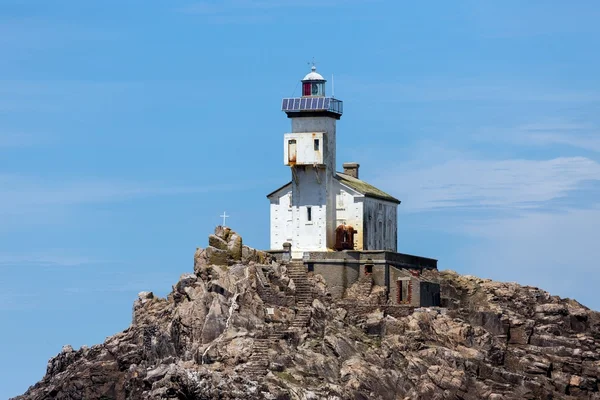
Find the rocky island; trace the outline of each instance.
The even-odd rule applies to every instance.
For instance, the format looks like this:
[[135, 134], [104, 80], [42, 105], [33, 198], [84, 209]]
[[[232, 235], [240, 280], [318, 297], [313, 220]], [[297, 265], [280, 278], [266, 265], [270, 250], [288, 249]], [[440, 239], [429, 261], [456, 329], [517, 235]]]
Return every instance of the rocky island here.
[[600, 399], [600, 315], [575, 301], [554, 296], [538, 288], [460, 275], [452, 271], [423, 270], [422, 277], [440, 285], [441, 307], [390, 306], [384, 295], [385, 288], [363, 278], [352, 285], [340, 300], [331, 294], [321, 275], [307, 270], [301, 262], [278, 260], [270, 254], [244, 246], [240, 235], [228, 228], [218, 227], [208, 241], [208, 246], [195, 251], [193, 273], [183, 274], [166, 299], [157, 297], [150, 292], [141, 292], [134, 304], [132, 324], [127, 329], [94, 346], [75, 350], [68, 345], [48, 363], [46, 376], [16, 400], [78, 399], [305, 399], [429, 399]]

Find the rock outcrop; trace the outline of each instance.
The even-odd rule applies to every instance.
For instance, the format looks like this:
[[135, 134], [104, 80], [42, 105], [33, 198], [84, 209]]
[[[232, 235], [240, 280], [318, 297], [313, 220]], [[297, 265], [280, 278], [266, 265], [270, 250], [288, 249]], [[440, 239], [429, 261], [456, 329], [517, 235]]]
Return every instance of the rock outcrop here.
[[279, 264], [269, 254], [244, 246], [241, 237], [227, 228], [220, 227], [209, 238], [209, 247], [197, 251], [194, 257], [194, 274], [183, 274], [166, 299], [142, 291], [135, 302], [131, 327], [98, 345], [75, 350], [66, 345], [48, 364], [46, 376], [17, 399], [274, 399], [494, 399], [600, 399], [600, 314], [568, 299], [562, 299], [532, 287], [490, 281], [451, 272], [427, 271], [427, 278], [441, 283], [443, 308], [393, 309], [381, 303], [380, 288], [364, 282], [352, 289], [343, 304], [331, 301], [322, 277], [309, 275], [297, 264]]

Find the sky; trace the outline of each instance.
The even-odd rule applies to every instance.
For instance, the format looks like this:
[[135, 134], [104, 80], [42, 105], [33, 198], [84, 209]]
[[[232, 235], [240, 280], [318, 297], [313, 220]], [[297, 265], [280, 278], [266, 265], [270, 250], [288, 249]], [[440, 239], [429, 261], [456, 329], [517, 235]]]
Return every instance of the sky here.
[[337, 162], [360, 162], [362, 178], [399, 198], [399, 251], [439, 259], [440, 269], [539, 287], [597, 310], [600, 209], [600, 56], [598, 52], [600, 7], [597, 1], [428, 1], [278, 0], [160, 1], [0, 0], [0, 317], [4, 322], [0, 331], [0, 399], [20, 394], [44, 375], [47, 361], [65, 346], [93, 345], [130, 326], [132, 304], [140, 290], [165, 296], [181, 274], [192, 272], [195, 248], [204, 246], [225, 210], [230, 216], [227, 222], [251, 247], [266, 248], [269, 243], [269, 207], [265, 195], [290, 180], [290, 170], [283, 165], [282, 137], [291, 124], [280, 110], [281, 98], [299, 94], [298, 81], [308, 72], [311, 59], [326, 78], [335, 77], [335, 96], [344, 101], [344, 114], [338, 125]]

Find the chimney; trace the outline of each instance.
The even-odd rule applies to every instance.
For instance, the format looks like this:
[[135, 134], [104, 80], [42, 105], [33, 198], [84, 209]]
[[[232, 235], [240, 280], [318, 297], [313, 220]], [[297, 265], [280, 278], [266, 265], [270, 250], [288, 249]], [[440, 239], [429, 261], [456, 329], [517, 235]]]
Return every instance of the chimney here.
[[361, 166], [357, 163], [352, 162], [350, 163], [345, 163], [343, 164], [344, 174], [351, 176], [357, 179], [359, 178], [359, 166]]

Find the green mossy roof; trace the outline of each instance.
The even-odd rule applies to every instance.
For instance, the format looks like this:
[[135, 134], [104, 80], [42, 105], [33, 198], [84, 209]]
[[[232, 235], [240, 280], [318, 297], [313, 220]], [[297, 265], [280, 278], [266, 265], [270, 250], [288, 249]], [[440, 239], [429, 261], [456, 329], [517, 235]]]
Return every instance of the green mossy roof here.
[[[346, 185], [367, 197], [371, 197], [380, 199], [400, 204], [401, 201], [390, 195], [380, 190], [366, 182], [345, 174], [337, 172], [336, 177], [340, 182]], [[267, 195], [268, 198], [280, 190], [291, 184], [291, 182], [289, 182], [272, 192]]]
[[359, 192], [368, 197], [372, 197], [377, 198], [388, 201], [394, 202], [399, 204], [401, 201], [390, 195], [382, 191], [366, 182], [348, 175], [338, 172], [337, 175], [337, 179], [344, 184]]

